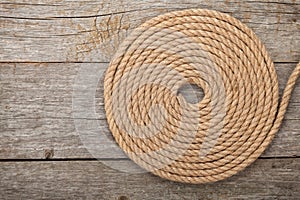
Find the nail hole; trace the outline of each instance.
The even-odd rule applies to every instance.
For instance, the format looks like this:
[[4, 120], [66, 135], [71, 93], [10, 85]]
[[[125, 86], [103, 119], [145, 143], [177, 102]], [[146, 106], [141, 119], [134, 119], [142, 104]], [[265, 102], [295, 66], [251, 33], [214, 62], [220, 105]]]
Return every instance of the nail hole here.
[[128, 200], [130, 199], [126, 196], [119, 196], [118, 200]]
[[49, 159], [53, 158], [54, 154], [54, 149], [45, 149], [44, 152], [45, 159]]
[[199, 87], [195, 84], [186, 84], [182, 86], [178, 89], [177, 95], [182, 95], [188, 103], [195, 104], [199, 103], [204, 97], [204, 91]]

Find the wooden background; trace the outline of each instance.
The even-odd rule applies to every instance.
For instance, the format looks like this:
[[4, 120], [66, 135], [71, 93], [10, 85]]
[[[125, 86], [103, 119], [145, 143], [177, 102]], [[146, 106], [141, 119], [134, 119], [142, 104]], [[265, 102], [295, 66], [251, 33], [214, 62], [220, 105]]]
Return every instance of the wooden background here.
[[[1, 199], [72, 199], [76, 198], [89, 199], [242, 199], [300, 199], [300, 79], [298, 81], [281, 129], [268, 149], [255, 163], [239, 174], [220, 182], [203, 185], [193, 185], [176, 183], [161, 179], [148, 173], [140, 174], [128, 174], [109, 168], [90, 154], [81, 141], [74, 125], [75, 120], [72, 114], [72, 96], [74, 80], [82, 67], [90, 69], [98, 65], [103, 72], [118, 46], [131, 30], [152, 17], [171, 11], [189, 8], [206, 8], [218, 10], [232, 15], [251, 27], [266, 46], [275, 64], [279, 77], [279, 81], [281, 92], [289, 75], [300, 59], [300, 0], [277, 0], [267, 1], [249, 0], [245, 1], [239, 0], [122, 0], [118, 1], [100, 0], [44, 0], [0, 0], [0, 7], [0, 191]], [[91, 122], [99, 122], [105, 124], [101, 91], [102, 85], [100, 80], [97, 100], [97, 115], [81, 119]], [[98, 159], [121, 165], [132, 165], [131, 161], [124, 157], [117, 158], [109, 154]], [[102, 126], [103, 132], [110, 134], [106, 126]]]

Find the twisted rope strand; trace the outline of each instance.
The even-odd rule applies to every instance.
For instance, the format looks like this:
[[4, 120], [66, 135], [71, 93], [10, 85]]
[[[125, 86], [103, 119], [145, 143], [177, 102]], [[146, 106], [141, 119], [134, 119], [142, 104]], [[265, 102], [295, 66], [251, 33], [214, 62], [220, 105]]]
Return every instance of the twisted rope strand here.
[[[195, 183], [215, 182], [231, 176], [242, 170], [258, 158], [268, 146], [279, 129], [285, 114], [293, 89], [300, 74], [300, 62], [296, 67], [288, 81], [278, 107], [278, 83], [276, 71], [269, 55], [264, 46], [251, 29], [236, 19], [226, 14], [215, 11], [199, 9], [186, 10], [168, 13], [154, 18], [146, 22], [132, 32], [119, 47], [105, 74], [104, 87], [105, 109], [109, 127], [117, 143], [133, 161], [142, 167], [161, 177], [180, 182]], [[201, 101], [193, 104], [188, 102], [179, 92], [181, 87], [195, 85], [202, 89], [205, 95]], [[196, 94], [192, 92], [191, 96], [195, 98]]]

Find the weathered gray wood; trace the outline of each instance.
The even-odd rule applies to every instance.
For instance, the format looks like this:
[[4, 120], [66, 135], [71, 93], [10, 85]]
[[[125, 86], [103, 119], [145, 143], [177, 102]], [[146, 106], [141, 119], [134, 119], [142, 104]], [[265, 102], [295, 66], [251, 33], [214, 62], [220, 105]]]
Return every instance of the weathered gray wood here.
[[[0, 82], [1, 86], [0, 91], [0, 119], [31, 118], [72, 118], [72, 97], [73, 89], [78, 87], [77, 83], [80, 78], [86, 80], [96, 80], [96, 82], [88, 82], [79, 89], [81, 96], [76, 97], [77, 102], [85, 103], [86, 94], [92, 90], [97, 86], [96, 97], [96, 115], [87, 115], [86, 112], [88, 105], [84, 106], [80, 118], [105, 119], [103, 107], [103, 74], [109, 63], [39, 63], [35, 64], [25, 63], [18, 63], [14, 64], [6, 63], [0, 63]], [[299, 119], [300, 105], [300, 82], [298, 81], [290, 102], [288, 112], [285, 119]], [[281, 64], [275, 64], [279, 80], [280, 93], [281, 93], [289, 76], [297, 63]], [[91, 70], [95, 70], [96, 74]]]
[[[194, 185], [177, 183], [161, 179], [149, 173], [139, 174], [132, 174], [124, 173], [111, 169], [98, 161], [74, 161], [70, 162], [64, 161], [38, 162], [0, 162], [0, 190], [1, 196], [5, 199], [101, 199], [155, 199], [159, 200], [172, 199], [187, 199], [191, 200], [206, 199], [253, 199], [257, 200], [264, 199], [298, 199], [300, 195], [299, 187], [300, 173], [300, 158], [293, 159], [259, 159], [247, 169], [228, 179], [220, 182], [203, 185]], [[131, 161], [112, 161], [124, 166], [131, 165]]]
[[[117, 152], [109, 150], [100, 151], [95, 154], [93, 151], [89, 152], [93, 144], [85, 143], [81, 138], [79, 134], [84, 134], [84, 132], [79, 132], [75, 129], [74, 120], [70, 119], [60, 119], [42, 118], [40, 119], [8, 119], [0, 121], [0, 159], [42, 159], [46, 158], [45, 151], [49, 150], [53, 150], [54, 154], [53, 158], [92, 158], [96, 157], [101, 158], [126, 158], [126, 156]], [[263, 157], [289, 157], [300, 156], [300, 120], [285, 120], [279, 132], [278, 132], [270, 146], [262, 156]], [[106, 125], [102, 125], [98, 134], [103, 134], [110, 135], [110, 131]], [[81, 123], [91, 123], [91, 120], [82, 120]], [[107, 124], [102, 120], [98, 120], [98, 124]], [[97, 131], [97, 129], [90, 131]]]
[[[150, 174], [127, 174], [111, 169], [105, 165], [123, 166], [127, 167], [135, 165], [118, 151], [100, 151], [101, 162], [88, 160], [95, 157], [94, 152], [90, 153], [87, 148], [96, 145], [92, 142], [82, 140], [82, 133], [75, 129], [86, 125], [86, 133], [96, 131], [112, 139], [106, 123], [103, 107], [103, 93], [101, 79], [97, 87], [95, 100], [96, 104], [96, 113], [86, 97], [95, 89], [94, 82], [106, 68], [111, 57], [118, 46], [133, 29], [152, 17], [171, 11], [189, 8], [204, 8], [213, 9], [228, 13], [239, 19], [253, 29], [260, 39], [264, 42], [274, 61], [289, 63], [283, 64], [276, 63], [281, 91], [289, 74], [300, 59], [300, 0], [275, 0], [271, 2], [254, 0], [243, 1], [235, 0], [198, 0], [149, 0], [145, 1], [133, 0], [120, 1], [98, 0], [50, 0], [44, 1], [36, 0], [0, 1], [0, 113], [0, 198], [10, 199], [148, 199], [298, 199], [300, 195], [299, 191], [300, 177], [300, 91], [298, 82], [281, 129], [268, 149], [256, 162], [244, 171], [222, 182], [204, 185], [192, 185], [176, 183], [161, 179]], [[83, 68], [96, 73], [89, 73], [82, 79], [77, 79]], [[80, 89], [73, 99], [78, 107], [74, 113], [72, 98], [73, 89]], [[100, 62], [102, 63], [71, 63], [78, 62]], [[46, 161], [30, 159], [51, 159]], [[31, 63], [33, 62], [51, 62], [49, 63]], [[81, 80], [90, 80], [83, 84]], [[98, 129], [93, 128], [98, 123]], [[29, 62], [22, 64], [17, 62]]]
[[34, 1], [9, 1], [0, 3], [0, 25], [1, 29], [0, 40], [0, 61], [12, 62], [17, 61], [54, 62], [79, 61], [108, 62], [118, 46], [131, 31], [145, 21], [160, 14], [176, 10], [191, 8], [204, 8], [213, 9], [228, 13], [239, 19], [253, 29], [254, 31], [265, 44], [273, 59], [278, 62], [298, 62], [300, 58], [300, 36], [299, 32], [300, 22], [300, 1], [290, 0], [283, 1], [277, 0], [270, 2], [253, 0], [247, 1], [230, 0], [226, 1], [221, 0], [209, 1], [203, 0], [199, 1], [191, 0], [184, 1], [178, 0], [173, 1], [167, 0], [159, 0], [141, 1], [137, 0], [123, 1], [101, 1], [97, 0], [83, 1], [76, 0], [67, 2], [61, 1], [48, 1], [45, 3], [36, 0]]
[[[83, 79], [97, 81], [102, 72], [106, 69], [108, 63], [57, 63], [33, 64], [27, 63], [8, 64], [2, 63], [0, 67], [0, 153], [0, 159], [33, 158], [45, 158], [45, 150], [54, 149], [54, 158], [91, 158], [96, 155], [91, 155], [86, 148], [86, 144], [82, 142], [75, 127], [75, 122], [78, 126], [78, 121], [89, 126], [96, 123], [100, 124], [99, 129], [95, 129], [103, 134], [110, 135], [105, 120], [105, 115], [103, 105], [103, 94], [101, 76], [98, 85], [92, 81], [81, 87], [82, 91], [79, 91], [80, 96], [74, 100], [83, 106], [74, 114], [72, 99], [73, 90], [78, 82], [78, 75], [85, 71], [89, 72]], [[300, 81], [298, 81], [289, 106], [282, 128], [276, 136], [273, 143], [263, 156], [264, 157], [299, 156], [300, 148], [300, 97]], [[295, 62], [288, 64], [276, 64], [281, 92], [289, 75], [295, 66]], [[94, 108], [89, 105], [85, 98], [89, 91], [93, 91], [96, 86], [96, 113], [92, 111]], [[104, 158], [124, 158], [124, 156], [110, 151], [103, 151], [99, 157]], [[95, 68], [98, 73], [94, 73]]]

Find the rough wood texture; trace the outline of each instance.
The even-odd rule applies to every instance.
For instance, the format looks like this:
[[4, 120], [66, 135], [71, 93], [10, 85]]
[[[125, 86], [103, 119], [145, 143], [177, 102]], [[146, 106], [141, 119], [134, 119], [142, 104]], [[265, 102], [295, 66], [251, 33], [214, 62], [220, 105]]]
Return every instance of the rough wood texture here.
[[221, 1], [217, 0], [213, 1], [178, 0], [174, 1], [162, 0], [138, 1], [140, 0], [120, 1], [99, 0], [83, 1], [76, 0], [66, 2], [59, 0], [47, 1], [44, 4], [37, 0], [33, 1], [3, 2], [0, 3], [0, 25], [1, 29], [0, 42], [0, 61], [5, 61], [9, 62], [20, 61], [50, 62], [57, 61], [61, 62], [68, 61], [88, 61], [107, 62], [113, 54], [120, 43], [131, 30], [150, 18], [169, 11], [191, 8], [204, 8], [213, 9], [228, 13], [239, 19], [253, 29], [260, 39], [264, 42], [272, 57], [277, 62], [296, 62], [300, 59], [299, 54], [300, 37], [299, 33], [300, 25], [299, 15], [300, 5], [299, 1], [275, 1], [271, 3], [256, 0], [244, 1], [233, 0]]
[[[80, 77], [86, 80], [86, 85], [79, 89], [82, 94], [77, 97], [84, 101], [85, 94], [97, 87], [96, 98], [97, 108], [96, 119], [104, 119], [105, 115], [103, 108], [103, 98], [102, 94], [103, 84], [103, 74], [109, 63], [0, 63], [0, 80], [1, 88], [0, 93], [1, 97], [0, 106], [0, 115], [1, 119], [32, 118], [72, 118], [72, 97], [73, 89], [78, 87]], [[295, 67], [297, 63], [276, 63], [275, 67], [277, 71], [279, 82], [280, 96], [290, 74]], [[300, 90], [299, 89], [300, 83], [298, 82], [292, 96], [289, 107], [291, 107], [286, 115], [286, 119], [299, 119]], [[90, 116], [85, 114], [85, 107], [80, 118], [95, 119], [94, 115]], [[93, 80], [98, 82], [98, 86], [94, 84]], [[81, 76], [82, 73], [86, 76]]]
[[[96, 113], [85, 113], [84, 106], [88, 102], [83, 98], [76, 99], [83, 106], [74, 117], [72, 110], [72, 92], [79, 70], [85, 68], [101, 73], [105, 70], [111, 57], [120, 43], [133, 29], [148, 19], [170, 11], [188, 8], [208, 8], [228, 13], [250, 26], [266, 46], [276, 64], [281, 91], [288, 76], [300, 58], [300, 0], [288, 0], [261, 1], [253, 0], [244, 1], [234, 0], [202, 0], [198, 1], [192, 0], [149, 0], [145, 1], [133, 0], [112, 1], [106, 0], [72, 0], [68, 1], [58, 0], [43, 1], [38, 0], [0, 1], [0, 181], [0, 190], [1, 198], [8, 199], [63, 199], [85, 198], [116, 199], [125, 196], [131, 199], [290, 199], [299, 199], [300, 161], [300, 100], [299, 80], [296, 87], [281, 129], [271, 145], [259, 160], [244, 171], [225, 181], [207, 185], [189, 185], [173, 183], [148, 174], [124, 174], [109, 168], [97, 161], [88, 161], [93, 157], [85, 147], [76, 131], [74, 123], [81, 117], [88, 124], [100, 123], [102, 132], [109, 135], [103, 111], [102, 84], [100, 80], [96, 94]], [[104, 152], [101, 158], [113, 158], [105, 161], [123, 165], [133, 165], [130, 161], [124, 160], [124, 155]], [[93, 80], [99, 78], [97, 72], [86, 78]], [[87, 83], [86, 92], [91, 91], [92, 83]], [[88, 93], [82, 92], [83, 97]], [[85, 109], [91, 109], [88, 105]]]
[[[0, 72], [1, 76], [0, 81], [1, 89], [0, 95], [1, 99], [0, 104], [0, 128], [1, 132], [0, 139], [0, 159], [11, 158], [9, 159], [22, 158], [45, 158], [44, 151], [48, 149], [54, 149], [54, 158], [93, 158], [85, 148], [74, 126], [74, 120], [82, 119], [88, 123], [99, 123], [101, 127], [96, 130], [101, 130], [101, 134], [110, 134], [105, 121], [105, 114], [103, 105], [102, 84], [101, 76], [106, 68], [108, 64], [102, 63], [68, 63], [22, 64], [10, 64], [2, 63], [0, 66]], [[293, 94], [285, 120], [280, 131], [269, 148], [262, 157], [300, 156], [300, 114], [300, 83], [299, 81]], [[72, 112], [72, 100], [73, 88], [76, 88], [78, 74], [83, 71], [88, 71], [86, 80], [96, 80], [98, 85], [91, 82], [79, 91], [80, 95], [76, 100], [82, 104], [75, 117]], [[281, 92], [290, 73], [296, 64], [291, 63], [289, 64], [276, 64], [276, 68], [279, 75], [280, 92]], [[84, 98], [88, 91], [94, 90], [97, 86], [96, 99], [96, 112], [85, 112], [93, 109]], [[111, 152], [103, 152], [100, 158], [113, 158], [117, 157], [124, 158], [124, 155], [117, 154], [111, 154]], [[99, 73], [92, 73], [95, 71]]]
[[[172, 199], [172, 200], [181, 199], [198, 200], [196, 199], [256, 199], [296, 199], [299, 197], [300, 159], [276, 159], [258, 160], [252, 165], [244, 171], [224, 181], [211, 184], [199, 185], [180, 184], [158, 178], [148, 173], [142, 174], [126, 174], [110, 169], [98, 161], [75, 161], [69, 162], [65, 161], [39, 162], [5, 162], [0, 164], [0, 191], [1, 195], [9, 199], [42, 199], [40, 198], [53, 199], [121, 199], [121, 195], [125, 199], [155, 199], [159, 200]], [[130, 165], [130, 161], [117, 161], [121, 165]]]

